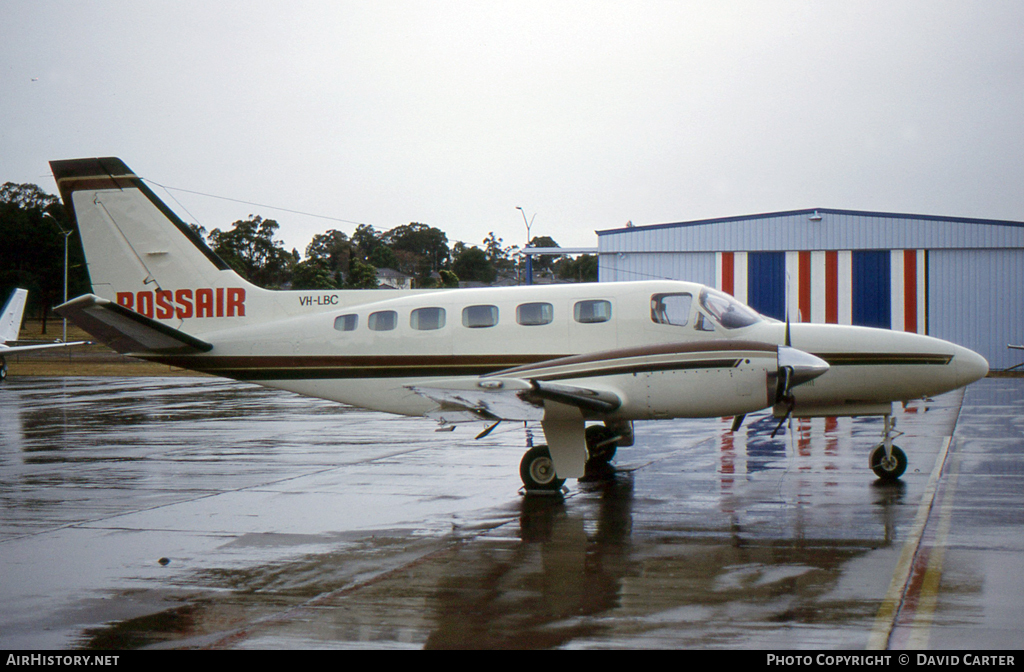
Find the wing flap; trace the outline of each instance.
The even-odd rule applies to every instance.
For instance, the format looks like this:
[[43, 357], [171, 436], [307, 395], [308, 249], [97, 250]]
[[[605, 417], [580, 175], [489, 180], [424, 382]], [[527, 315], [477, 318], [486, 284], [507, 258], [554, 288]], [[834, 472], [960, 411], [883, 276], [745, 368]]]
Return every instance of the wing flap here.
[[116, 351], [123, 354], [142, 353], [176, 354], [181, 353], [209, 352], [214, 346], [186, 333], [160, 323], [105, 299], [90, 294], [79, 297], [57, 307], [56, 311]]
[[484, 378], [464, 378], [441, 380], [407, 387], [414, 392], [437, 403], [438, 407], [427, 415], [448, 422], [457, 422], [478, 420], [539, 421], [544, 418], [545, 409], [544, 402], [555, 402], [577, 408], [586, 415], [613, 413], [622, 403], [618, 395], [608, 391], [596, 390], [573, 385], [549, 383], [542, 381], [488, 376]]

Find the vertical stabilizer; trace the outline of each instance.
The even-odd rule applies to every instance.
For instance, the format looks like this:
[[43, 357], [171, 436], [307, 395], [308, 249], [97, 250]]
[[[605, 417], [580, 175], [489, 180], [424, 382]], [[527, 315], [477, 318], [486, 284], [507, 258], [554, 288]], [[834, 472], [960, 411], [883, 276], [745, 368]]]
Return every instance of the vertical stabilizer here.
[[164, 325], [194, 335], [322, 311], [398, 296], [391, 290], [305, 290], [289, 291], [261, 289], [245, 280], [207, 246], [202, 237], [183, 221], [120, 159], [108, 157], [50, 161], [65, 207], [77, 225], [95, 295]]
[[93, 158], [56, 161], [50, 163], [64, 203], [77, 222], [95, 294], [116, 301], [116, 293], [167, 290], [197, 286], [216, 287], [237, 286], [244, 281], [222, 260], [118, 158]]
[[27, 290], [18, 288], [14, 290], [4, 307], [0, 320], [0, 344], [17, 340], [20, 330], [27, 297]]

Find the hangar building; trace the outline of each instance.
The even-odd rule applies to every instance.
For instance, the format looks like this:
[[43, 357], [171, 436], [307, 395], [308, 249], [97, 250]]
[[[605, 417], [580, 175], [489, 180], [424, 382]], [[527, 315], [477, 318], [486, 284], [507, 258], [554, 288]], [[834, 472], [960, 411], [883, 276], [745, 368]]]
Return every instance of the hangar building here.
[[1022, 351], [1008, 349], [1006, 345], [1024, 343], [1024, 222], [839, 210], [822, 208], [597, 231], [601, 281], [676, 279], [699, 282], [727, 291], [767, 316], [798, 321], [863, 325], [911, 331], [934, 336], [971, 348], [987, 358], [993, 370], [1006, 369], [1022, 362]]

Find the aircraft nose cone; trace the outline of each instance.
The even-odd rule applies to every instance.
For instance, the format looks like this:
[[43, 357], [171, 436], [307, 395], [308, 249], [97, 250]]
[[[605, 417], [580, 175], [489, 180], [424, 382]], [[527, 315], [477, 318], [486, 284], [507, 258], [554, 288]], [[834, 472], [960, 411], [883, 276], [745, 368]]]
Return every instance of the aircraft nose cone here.
[[778, 365], [780, 369], [791, 368], [790, 388], [817, 378], [829, 370], [829, 364], [815, 355], [787, 346], [778, 346]]
[[989, 366], [986, 359], [974, 351], [957, 346], [954, 356], [954, 363], [956, 367], [957, 382], [959, 386], [964, 386], [974, 382], [986, 376], [989, 370]]

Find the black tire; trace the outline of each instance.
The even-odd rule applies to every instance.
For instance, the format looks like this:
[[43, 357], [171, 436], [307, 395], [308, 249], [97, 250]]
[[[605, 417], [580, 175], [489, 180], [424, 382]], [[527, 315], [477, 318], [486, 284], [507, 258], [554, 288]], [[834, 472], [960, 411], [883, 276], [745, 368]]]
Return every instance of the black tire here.
[[885, 448], [883, 444], [879, 444], [872, 452], [870, 456], [870, 465], [872, 470], [879, 479], [886, 482], [893, 482], [899, 479], [906, 470], [908, 462], [906, 454], [898, 447], [893, 444], [891, 452], [892, 458], [887, 464], [885, 457]]
[[0, 357], [0, 383], [6, 379], [8, 373], [7, 364], [5, 358]]
[[549, 449], [545, 444], [531, 448], [522, 458], [520, 466], [520, 475], [527, 491], [559, 491], [566, 480], [557, 477]]
[[614, 458], [617, 448], [617, 443], [613, 441], [607, 442], [618, 434], [604, 425], [592, 425], [586, 428], [585, 432], [588, 455], [588, 464], [606, 464]]

